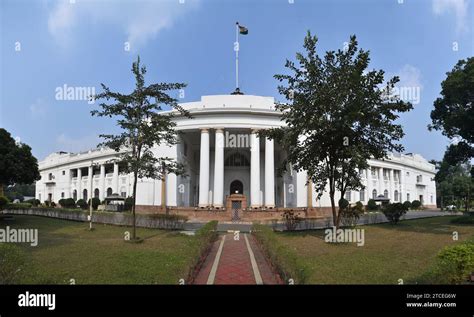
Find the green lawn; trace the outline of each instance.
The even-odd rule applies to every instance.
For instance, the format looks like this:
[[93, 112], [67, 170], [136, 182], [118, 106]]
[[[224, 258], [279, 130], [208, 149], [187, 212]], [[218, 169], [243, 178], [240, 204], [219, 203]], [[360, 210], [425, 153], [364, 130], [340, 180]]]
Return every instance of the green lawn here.
[[[438, 252], [444, 247], [474, 237], [474, 225], [455, 225], [450, 223], [451, 219], [456, 218], [451, 216], [402, 221], [399, 225], [393, 226], [388, 224], [361, 226], [357, 227], [365, 229], [365, 245], [359, 247], [355, 244], [333, 244], [324, 242], [324, 230], [295, 233], [276, 233], [277, 240], [291, 249], [298, 255], [300, 260], [309, 268], [308, 284], [397, 284], [399, 279], [403, 279], [404, 283], [416, 283], [417, 279], [432, 265]], [[458, 231], [459, 241], [453, 241], [453, 231]]]
[[72, 278], [78, 284], [177, 284], [180, 278], [186, 279], [188, 271], [199, 252], [197, 237], [184, 235], [179, 232], [137, 228], [137, 236], [145, 239], [143, 243], [135, 244], [124, 242], [124, 236], [125, 230], [131, 232], [131, 228], [97, 224], [94, 231], [88, 231], [88, 223], [84, 223], [32, 216], [15, 216], [15, 221], [0, 221], [0, 227], [4, 229], [7, 225], [13, 228], [27, 228], [38, 229], [39, 239], [38, 246], [32, 247], [28, 244], [16, 244], [25, 251], [26, 265], [22, 278], [18, 283], [69, 283]]

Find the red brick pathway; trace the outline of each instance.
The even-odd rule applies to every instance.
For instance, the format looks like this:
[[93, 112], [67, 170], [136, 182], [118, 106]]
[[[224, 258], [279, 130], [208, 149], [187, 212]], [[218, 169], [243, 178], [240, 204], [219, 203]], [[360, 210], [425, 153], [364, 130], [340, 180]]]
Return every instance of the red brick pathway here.
[[[234, 285], [239, 284], [256, 284], [255, 274], [259, 275], [264, 284], [280, 284], [281, 280], [273, 271], [270, 265], [251, 234], [239, 233], [239, 240], [234, 240], [234, 233], [226, 233], [225, 239], [219, 259], [213, 284], [223, 285], [230, 284]], [[214, 244], [200, 271], [194, 281], [195, 284], [207, 284], [223, 237], [222, 235]], [[254, 272], [251, 261], [251, 258], [245, 238], [246, 235], [253, 253], [257, 267], [258, 272]]]

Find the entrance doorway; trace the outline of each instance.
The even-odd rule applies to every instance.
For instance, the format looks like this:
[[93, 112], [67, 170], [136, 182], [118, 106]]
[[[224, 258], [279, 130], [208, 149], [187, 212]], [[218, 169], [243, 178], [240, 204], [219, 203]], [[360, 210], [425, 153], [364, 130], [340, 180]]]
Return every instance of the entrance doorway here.
[[242, 182], [238, 180], [234, 180], [230, 185], [230, 194], [243, 194], [243, 186]]

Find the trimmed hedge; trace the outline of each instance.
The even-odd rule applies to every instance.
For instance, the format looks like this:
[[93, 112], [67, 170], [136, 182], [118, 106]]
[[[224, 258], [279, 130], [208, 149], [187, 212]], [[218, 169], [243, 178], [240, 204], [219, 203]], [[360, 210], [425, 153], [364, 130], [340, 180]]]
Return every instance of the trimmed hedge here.
[[474, 225], [474, 217], [472, 216], [459, 216], [461, 217], [457, 217], [451, 220], [450, 222], [454, 224], [468, 224]]
[[7, 204], [4, 209], [12, 209], [16, 210], [23, 209], [28, 209], [32, 207], [32, 204], [28, 203], [9, 203], [11, 204]]
[[217, 227], [218, 221], [210, 221], [196, 232], [195, 238], [196, 248], [196, 255], [192, 258], [194, 259], [190, 266], [186, 283], [191, 285], [205, 260], [211, 249], [213, 243], [218, 237], [217, 231]]
[[412, 203], [409, 201], [405, 201], [403, 204], [407, 211], [408, 210], [412, 208]]
[[25, 203], [30, 203], [31, 205], [36, 207], [37, 206], [41, 204], [40, 200], [38, 199], [30, 199], [22, 202]]
[[[73, 209], [40, 207], [32, 207], [30, 208], [11, 208], [5, 210], [4, 213], [9, 214], [28, 215], [32, 215], [48, 217], [75, 221], [86, 222], [90, 211], [77, 208]], [[137, 227], [166, 229], [171, 230], [181, 230], [188, 218], [184, 216], [178, 215], [155, 214], [153, 215], [136, 215], [136, 223]], [[92, 221], [95, 223], [100, 223], [124, 226], [133, 226], [133, 216], [129, 213], [123, 213], [103, 211], [93, 211], [92, 216]], [[20, 204], [11, 204], [15, 206]]]
[[276, 233], [268, 226], [258, 224], [254, 224], [252, 233], [284, 281], [287, 282], [291, 279], [294, 280], [295, 284], [305, 284], [309, 276], [309, 269], [289, 247], [280, 243], [276, 237]]
[[413, 200], [411, 203], [411, 207], [416, 210], [417, 209], [418, 209], [422, 206], [421, 201], [417, 200]]

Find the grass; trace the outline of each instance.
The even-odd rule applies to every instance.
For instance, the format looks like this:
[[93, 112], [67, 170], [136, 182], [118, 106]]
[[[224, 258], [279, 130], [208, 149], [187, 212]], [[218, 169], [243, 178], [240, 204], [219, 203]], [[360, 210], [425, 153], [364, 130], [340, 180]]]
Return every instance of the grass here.
[[[426, 271], [435, 262], [436, 256], [442, 248], [471, 238], [474, 234], [474, 225], [457, 225], [450, 222], [455, 217], [447, 216], [440, 217], [401, 221], [398, 225], [383, 224], [377, 225], [361, 226], [357, 227], [365, 230], [365, 245], [360, 247], [355, 244], [333, 244], [324, 242], [324, 230], [318, 230], [302, 232], [291, 232], [275, 233], [277, 243], [291, 250], [308, 270], [307, 284], [397, 284], [401, 278], [405, 283], [416, 283]], [[458, 232], [459, 241], [453, 241], [453, 232]]]
[[88, 231], [88, 223], [82, 223], [43, 217], [27, 216], [15, 216], [13, 221], [0, 221], [0, 227], [23, 228], [38, 229], [39, 238], [38, 246], [32, 247], [28, 244], [17, 244], [24, 252], [26, 259], [26, 266], [23, 275], [17, 283], [38, 284], [69, 284], [73, 278], [76, 284], [177, 284], [180, 279], [187, 279], [190, 270], [201, 254], [203, 241], [199, 236], [187, 236], [175, 231], [168, 231], [153, 229], [137, 228], [137, 236], [143, 238], [145, 242], [139, 244], [125, 243], [124, 236], [126, 231], [131, 232], [131, 228], [96, 224], [93, 231]]

